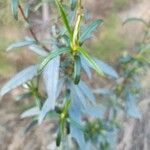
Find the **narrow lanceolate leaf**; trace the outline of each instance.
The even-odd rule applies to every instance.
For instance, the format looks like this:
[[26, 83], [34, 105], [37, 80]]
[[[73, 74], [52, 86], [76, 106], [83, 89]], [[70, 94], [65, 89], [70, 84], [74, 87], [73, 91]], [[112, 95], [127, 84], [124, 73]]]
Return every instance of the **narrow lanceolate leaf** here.
[[31, 66], [25, 69], [19, 73], [15, 75], [12, 79], [9, 79], [11, 80], [7, 82], [0, 91], [0, 97], [4, 96], [4, 95], [17, 87], [30, 80], [35, 76], [37, 76], [38, 65], [35, 65]]
[[67, 18], [67, 16], [61, 3], [59, 0], [55, 0], [56, 3], [59, 9], [63, 22], [69, 34], [72, 36], [72, 30], [69, 24], [69, 22]]
[[81, 91], [89, 101], [93, 104], [97, 103], [96, 102], [96, 99], [92, 91], [92, 89], [90, 89], [90, 87], [85, 83], [86, 82], [80, 81], [79, 86], [78, 84], [80, 91], [81, 89]]
[[59, 69], [60, 61], [60, 57], [56, 57], [58, 58], [54, 58], [52, 61], [51, 60], [48, 64], [44, 69], [43, 74], [43, 78], [45, 85], [48, 98], [47, 99], [44, 104], [40, 113], [39, 119], [39, 123], [41, 123], [45, 117], [46, 115], [49, 111], [54, 109], [55, 108], [55, 104], [57, 96], [57, 92], [59, 76]]
[[27, 19], [29, 17], [30, 9], [30, 4], [26, 2], [25, 6], [24, 13]]
[[141, 114], [139, 109], [138, 106], [136, 99], [133, 94], [132, 94], [129, 92], [127, 92], [125, 97], [126, 101], [125, 106], [125, 110], [129, 116], [133, 117], [137, 119], [141, 119]]
[[80, 150], [84, 150], [86, 145], [86, 143], [84, 137], [84, 132], [78, 128], [72, 125], [71, 124], [70, 132], [71, 130], [71, 134], [69, 134], [73, 137], [71, 138], [74, 138], [79, 146]]
[[92, 33], [97, 27], [98, 26], [102, 24], [103, 22], [103, 20], [99, 19], [95, 21], [90, 24], [85, 30], [84, 32], [83, 30], [83, 34], [82, 32], [80, 39], [80, 43], [84, 43], [83, 42], [91, 37]]
[[11, 3], [12, 7], [12, 12], [15, 19], [18, 20], [18, 10], [19, 0], [12, 0], [12, 5]]
[[96, 59], [94, 59], [97, 64], [105, 74], [115, 78], [118, 78], [118, 75], [116, 71], [110, 66], [102, 61], [95, 58]]
[[70, 0], [71, 2], [71, 9], [72, 11], [75, 10], [77, 2], [77, 0]]
[[36, 45], [31, 45], [30, 47], [29, 45], [29, 50], [30, 50], [39, 55], [39, 56], [46, 57], [48, 54], [49, 53], [43, 50], [43, 49]]
[[81, 74], [81, 61], [79, 56], [75, 56], [75, 60], [74, 69], [74, 83], [77, 84], [79, 83]]
[[31, 108], [22, 113], [21, 116], [22, 120], [24, 118], [31, 117], [39, 115], [40, 111], [38, 107], [35, 107]]
[[69, 53], [70, 51], [70, 49], [68, 48], [60, 48], [60, 49], [53, 51], [46, 57], [40, 65], [39, 70], [40, 74], [41, 72], [48, 63], [54, 58], [62, 54]]
[[124, 25], [130, 22], [140, 22], [147, 26], [148, 26], [147, 22], [141, 18], [130, 18], [126, 19], [123, 23], [123, 25]]
[[104, 76], [104, 74], [102, 70], [97, 64], [93, 58], [86, 52], [87, 51], [82, 48], [80, 47], [79, 46], [78, 50], [87, 61], [91, 67], [101, 75]]
[[81, 56], [80, 55], [82, 67], [84, 71], [87, 75], [90, 80], [92, 78], [92, 74], [91, 69], [88, 64], [86, 60]]
[[10, 45], [7, 49], [7, 51], [11, 51], [10, 50], [22, 47], [28, 46], [36, 43], [35, 42], [34, 40], [23, 40], [18, 42], [17, 42]]

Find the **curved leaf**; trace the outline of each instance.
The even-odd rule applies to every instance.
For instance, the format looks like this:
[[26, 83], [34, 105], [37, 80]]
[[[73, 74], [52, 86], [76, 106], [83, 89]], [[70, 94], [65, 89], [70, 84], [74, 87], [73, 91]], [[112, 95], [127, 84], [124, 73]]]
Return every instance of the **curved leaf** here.
[[17, 87], [32, 79], [33, 77], [37, 76], [38, 72], [37, 74], [38, 70], [37, 72], [38, 68], [38, 65], [35, 65], [31, 66], [25, 69], [17, 74], [11, 79], [6, 83], [0, 91], [0, 97], [4, 96], [4, 95]]
[[34, 44], [35, 44], [35, 41], [33, 40], [24, 40], [17, 42], [10, 45], [7, 49], [7, 51], [9, 51], [13, 49], [27, 46]]
[[80, 43], [82, 43], [86, 40], [90, 38], [92, 33], [97, 27], [98, 26], [102, 24], [103, 22], [103, 20], [99, 19], [95, 21], [90, 24], [85, 30], [84, 32], [83, 30], [83, 34], [82, 32], [80, 39]]
[[41, 72], [48, 63], [54, 58], [62, 54], [70, 52], [70, 49], [68, 48], [62, 48], [55, 50], [51, 52], [50, 53], [43, 61], [40, 65], [39, 70], [40, 74]]
[[141, 18], [136, 18], [132, 17], [134, 18], [129, 18], [124, 21], [123, 24], [124, 25], [130, 22], [140, 22], [144, 24], [146, 26], [148, 26], [147, 22]]

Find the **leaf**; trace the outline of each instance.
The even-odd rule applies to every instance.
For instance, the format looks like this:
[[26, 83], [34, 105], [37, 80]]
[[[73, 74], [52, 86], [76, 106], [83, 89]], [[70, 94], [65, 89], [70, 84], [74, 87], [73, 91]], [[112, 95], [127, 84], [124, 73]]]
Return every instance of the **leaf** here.
[[32, 97], [32, 92], [26, 92], [28, 93], [24, 93], [20, 95], [19, 94], [16, 98], [16, 101], [18, 101], [26, 99]]
[[97, 26], [101, 25], [103, 22], [103, 20], [99, 19], [95, 21], [90, 24], [85, 30], [84, 32], [83, 30], [83, 34], [82, 32], [80, 39], [80, 43], [82, 43], [86, 40], [91, 37], [92, 32], [97, 28]]
[[81, 61], [79, 56], [75, 56], [74, 69], [74, 83], [77, 84], [79, 83], [81, 74]]
[[92, 89], [90, 89], [90, 88], [85, 82], [81, 81], [80, 80], [79, 86], [78, 84], [79, 88], [88, 100], [91, 101], [92, 104], [95, 104], [96, 103], [96, 99], [93, 93], [92, 94]]
[[36, 125], [37, 125], [37, 120], [34, 120], [28, 124], [27, 127], [25, 127], [24, 133], [26, 134], [28, 132]]
[[18, 10], [19, 0], [11, 0], [12, 12], [15, 19], [18, 20]]
[[83, 113], [86, 114], [87, 114], [94, 117], [101, 119], [105, 118], [104, 117], [105, 112], [105, 108], [101, 106], [87, 106]]
[[57, 94], [57, 99], [59, 97], [63, 88], [65, 82], [65, 78], [61, 79], [60, 79], [58, 83]]
[[40, 73], [48, 63], [54, 58], [60, 55], [65, 53], [69, 53], [70, 51], [70, 49], [68, 48], [62, 48], [55, 50], [50, 53], [43, 61], [40, 65], [39, 70]]
[[24, 13], [27, 19], [29, 17], [30, 7], [30, 5], [27, 1], [25, 5]]
[[27, 46], [34, 44], [35, 44], [35, 41], [33, 40], [24, 40], [17, 42], [10, 45], [7, 49], [7, 51], [9, 51], [13, 49]]
[[38, 70], [37, 72], [38, 68], [38, 65], [33, 65], [25, 69], [19, 73], [17, 74], [11, 79], [6, 83], [0, 91], [0, 97], [4, 96], [4, 95], [17, 87], [32, 79], [33, 77], [37, 76], [38, 72], [37, 74]]
[[56, 141], [56, 146], [59, 147], [61, 143], [62, 135], [61, 129], [59, 129], [57, 134]]
[[78, 144], [80, 148], [80, 150], [84, 150], [86, 145], [86, 143], [84, 137], [84, 132], [78, 128], [75, 127], [71, 125], [71, 129], [69, 130], [71, 130], [71, 134], [70, 134], [72, 138], [74, 138]]
[[86, 60], [92, 68], [96, 71], [102, 76], [104, 76], [104, 74], [102, 70], [97, 64], [93, 58], [86, 52], [83, 48], [79, 47], [78, 50]]
[[74, 11], [76, 7], [77, 4], [77, 0], [70, 0], [71, 4], [71, 10]]
[[147, 22], [146, 22], [141, 18], [136, 18], [132, 17], [134, 18], [129, 18], [124, 21], [123, 24], [124, 25], [130, 22], [140, 22], [144, 24], [146, 26], [148, 26]]
[[71, 134], [70, 134], [72, 138], [74, 138], [77, 142], [81, 150], [83, 150], [83, 148], [85, 148], [86, 143], [84, 137], [84, 133], [83, 129], [80, 124], [81, 124], [81, 114], [80, 107], [81, 107], [78, 101], [77, 100], [76, 94], [75, 96], [73, 91], [71, 92], [72, 100], [72, 104], [70, 109], [69, 110], [70, 126], [70, 130]]
[[139, 110], [138, 105], [136, 102], [136, 100], [134, 96], [133, 97], [132, 93], [127, 92], [126, 96], [125, 109], [125, 110], [129, 116], [133, 117], [137, 119], [141, 119], [141, 114]]
[[46, 90], [48, 97], [44, 104], [40, 113], [39, 119], [39, 123], [41, 123], [45, 117], [46, 115], [49, 111], [54, 109], [55, 108], [55, 104], [57, 96], [57, 92], [59, 76], [59, 69], [60, 61], [60, 57], [56, 57], [58, 58], [55, 58], [48, 63], [48, 64], [44, 69], [43, 74], [43, 78], [46, 88]]
[[94, 59], [96, 63], [99, 67], [99, 69], [100, 67], [104, 74], [105, 73], [107, 75], [112, 76], [110, 77], [118, 78], [118, 75], [116, 71], [110, 66], [102, 61], [95, 58], [96, 59]]
[[[78, 85], [73, 85], [74, 92], [75, 92], [78, 99], [79, 100], [80, 100], [81, 104], [79, 105], [82, 105], [85, 109], [87, 102], [86, 97], [85, 96], [79, 88]], [[77, 102], [79, 103], [79, 101]]]
[[67, 16], [60, 1], [59, 0], [55, 0], [56, 3], [59, 9], [63, 22], [67, 30], [71, 37], [72, 37], [72, 30], [69, 24], [69, 22], [67, 18]]
[[33, 45], [29, 46], [29, 49], [34, 52], [40, 56], [45, 57], [49, 54], [48, 53], [38, 46], [36, 45]]
[[21, 114], [21, 119], [23, 119], [28, 117], [32, 117], [38, 115], [39, 115], [40, 111], [38, 107], [35, 107], [31, 108], [27, 110]]
[[87, 75], [90, 80], [92, 78], [92, 74], [91, 69], [88, 64], [86, 60], [81, 56], [80, 55], [81, 60], [81, 64], [84, 71]]

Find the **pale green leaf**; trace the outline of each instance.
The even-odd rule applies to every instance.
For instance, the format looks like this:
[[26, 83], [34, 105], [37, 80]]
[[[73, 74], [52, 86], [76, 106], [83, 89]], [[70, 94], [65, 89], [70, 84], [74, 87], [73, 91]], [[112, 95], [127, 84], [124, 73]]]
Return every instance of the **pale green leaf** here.
[[103, 20], [99, 19], [93, 22], [85, 29], [81, 35], [80, 39], [80, 43], [82, 43], [86, 40], [90, 38], [93, 32], [97, 27], [103, 23]]

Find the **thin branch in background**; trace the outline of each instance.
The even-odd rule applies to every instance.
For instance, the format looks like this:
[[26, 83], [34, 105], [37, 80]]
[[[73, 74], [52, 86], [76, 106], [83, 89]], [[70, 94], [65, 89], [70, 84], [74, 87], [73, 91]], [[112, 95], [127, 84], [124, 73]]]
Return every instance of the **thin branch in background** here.
[[[30, 33], [36, 42], [41, 45], [44, 50], [48, 52], [50, 51], [45, 45], [41, 44], [36, 35], [30, 25], [29, 28]], [[29, 24], [29, 21], [27, 17], [26, 17], [22, 8], [20, 4], [19, 6], [18, 6], [22, 16], [25, 21]]]

